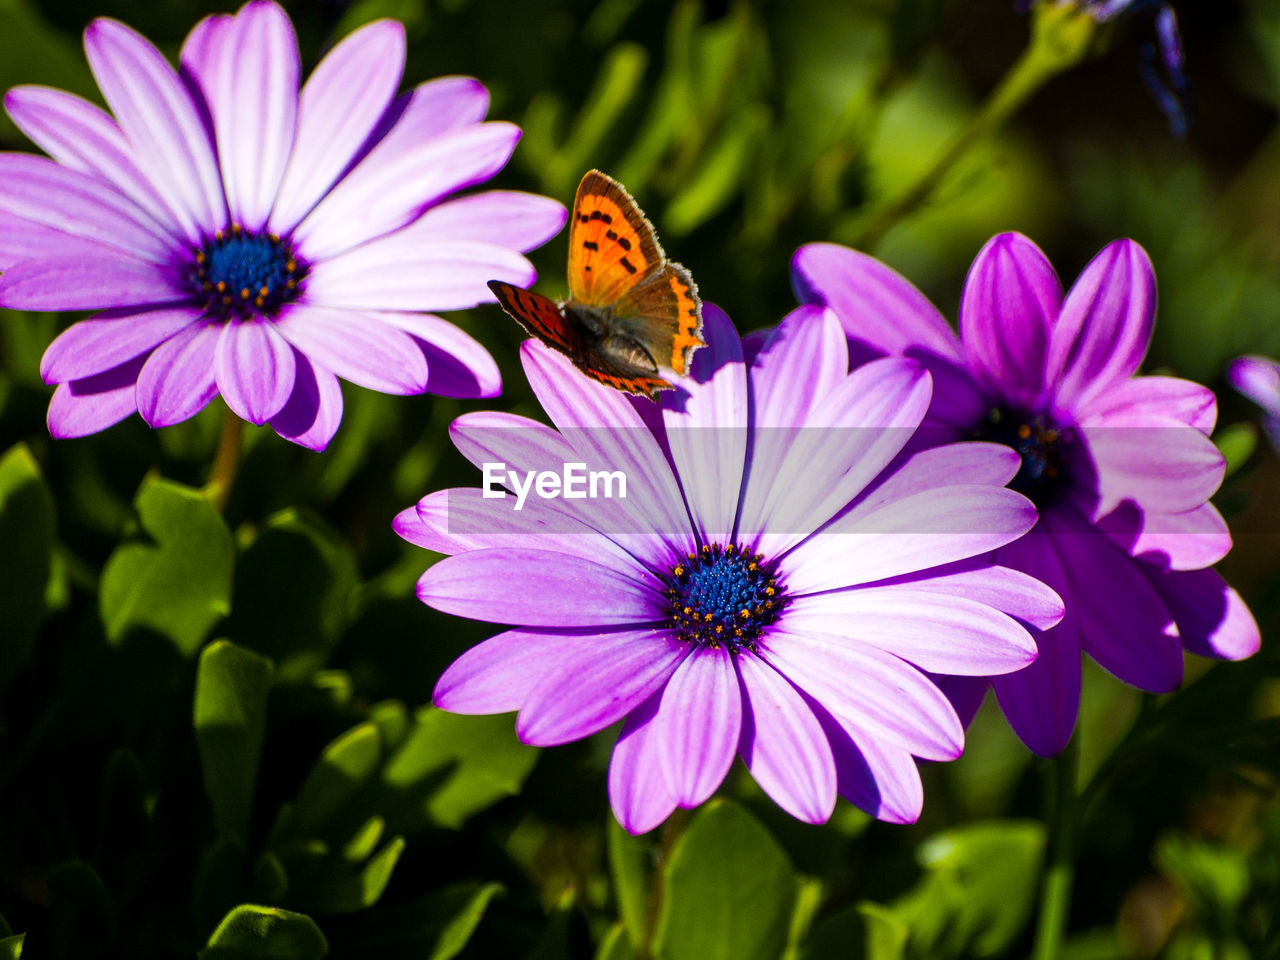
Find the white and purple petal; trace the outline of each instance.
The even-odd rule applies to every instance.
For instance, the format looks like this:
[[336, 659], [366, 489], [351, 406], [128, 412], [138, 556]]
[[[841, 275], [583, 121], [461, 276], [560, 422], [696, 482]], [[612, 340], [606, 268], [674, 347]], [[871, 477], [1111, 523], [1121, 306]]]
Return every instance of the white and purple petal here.
[[357, 311], [324, 307], [303, 303], [287, 304], [273, 321], [277, 331], [298, 350], [341, 378], [364, 387], [386, 393], [406, 395], [420, 393], [426, 389], [428, 374], [426, 361], [413, 339], [406, 334]]
[[212, 120], [223, 186], [231, 219], [250, 230], [258, 230], [267, 222], [293, 147], [297, 120], [300, 57], [291, 21], [279, 5], [268, 0], [251, 0], [232, 18], [211, 18], [195, 28], [183, 52], [183, 60], [202, 92]]
[[317, 451], [325, 449], [334, 436], [341, 420], [344, 406], [340, 383], [334, 374], [316, 362], [302, 355], [294, 348], [295, 375], [292, 392], [283, 408], [270, 418], [270, 426], [280, 436], [303, 447]]
[[723, 540], [731, 536], [735, 528], [747, 448], [748, 387], [740, 339], [728, 317], [716, 306], [707, 304], [703, 312], [703, 335], [707, 345], [694, 353], [690, 371], [677, 390], [665, 392], [662, 398], [664, 435], [692, 517], [704, 540]]
[[855, 358], [858, 363], [870, 356], [902, 355], [917, 347], [942, 358], [958, 361], [962, 358], [959, 341], [945, 319], [917, 288], [891, 268], [866, 254], [831, 243], [810, 243], [799, 248], [792, 259], [792, 282], [798, 299], [803, 303], [824, 305], [833, 310], [843, 325], [849, 339], [860, 346], [863, 355]]
[[1018, 671], [1036, 658], [1036, 646], [1026, 630], [1009, 617], [988, 604], [967, 598], [934, 593], [903, 584], [835, 591], [795, 598], [786, 608], [783, 621], [790, 632], [846, 637], [849, 643], [867, 644], [895, 655], [928, 672], [956, 675], [987, 676]]
[[1157, 572], [1139, 565], [1161, 597], [1176, 624], [1181, 642], [1187, 650], [1198, 655], [1215, 659], [1240, 660], [1254, 655], [1260, 649], [1261, 639], [1259, 626], [1241, 597], [1213, 569], [1167, 572]]
[[188, 287], [176, 270], [159, 267], [102, 245], [96, 256], [85, 256], [85, 248], [73, 243], [62, 250], [63, 255], [52, 259], [23, 260], [8, 267], [0, 277], [0, 306], [22, 310], [95, 310], [119, 308], [141, 308], [181, 303], [190, 299]]
[[1046, 368], [1046, 377], [1054, 406], [1059, 411], [1077, 410], [1103, 391], [1137, 373], [1151, 340], [1156, 304], [1156, 288], [1153, 268], [1144, 250], [1132, 240], [1117, 240], [1108, 245], [1092, 260], [1069, 291], [1050, 338]]
[[582, 636], [577, 644], [561, 649], [554, 668], [546, 673], [521, 705], [516, 730], [522, 742], [537, 746], [553, 746], [590, 736], [623, 718], [666, 684], [690, 652], [690, 647], [660, 631], [643, 629]]
[[434, 706], [461, 714], [487, 714], [519, 711], [546, 676], [558, 670], [564, 657], [569, 651], [582, 646], [595, 647], [600, 643], [598, 630], [562, 629], [518, 629], [506, 631], [471, 648], [451, 664], [436, 683], [432, 698]]
[[870, 513], [837, 518], [828, 528], [807, 538], [781, 560], [778, 571], [792, 595], [813, 593], [896, 577], [985, 553], [1019, 538], [1036, 524], [1036, 507], [1022, 495], [1005, 488], [982, 485], [960, 485], [929, 490], [890, 503]]
[[938, 760], [954, 759], [963, 751], [963, 730], [949, 701], [922, 672], [897, 657], [870, 646], [850, 642], [840, 637], [793, 633], [784, 626], [772, 628], [766, 642], [760, 644], [760, 656], [831, 713], [922, 758]]
[[4, 99], [6, 109], [14, 123], [38, 146], [67, 168], [95, 176], [131, 200], [176, 239], [182, 237], [169, 207], [135, 160], [133, 148], [114, 120], [101, 108], [68, 92], [39, 86], [20, 86], [8, 90]]
[[658, 710], [649, 722], [662, 776], [681, 807], [692, 808], [708, 799], [725, 778], [737, 753], [742, 726], [743, 698], [733, 657], [726, 646], [694, 648], [670, 677], [662, 691]]
[[1034, 635], [1038, 652], [1037, 659], [1022, 671], [993, 677], [992, 685], [1001, 708], [1014, 731], [1030, 750], [1040, 756], [1054, 756], [1066, 747], [1074, 731], [1079, 710], [1082, 681], [1082, 642], [1076, 608], [1091, 599], [1075, 597], [1059, 553], [1059, 544], [1042, 530], [1037, 529], [1025, 537], [999, 549], [995, 555], [998, 563], [1024, 572], [1046, 584], [1060, 595], [1065, 603], [1065, 615], [1059, 623]]
[[466, 309], [494, 299], [486, 282], [498, 279], [522, 287], [532, 286], [537, 272], [523, 255], [503, 245], [477, 241], [416, 241], [401, 231], [369, 242], [313, 265], [306, 280], [306, 301], [317, 306], [359, 310], [407, 311], [433, 309], [447, 310]]
[[145, 358], [136, 357], [114, 368], [80, 379], [59, 384], [51, 399], [47, 414], [47, 423], [51, 436], [61, 439], [85, 436], [110, 427], [137, 411], [136, 383]]
[[418, 581], [417, 596], [425, 603], [447, 613], [492, 622], [531, 626], [598, 626], [657, 622], [664, 618], [665, 600], [656, 590], [656, 579], [646, 582], [626, 572], [551, 549], [494, 549], [474, 550], [449, 557], [429, 568]]
[[515, 191], [493, 190], [466, 196], [440, 203], [401, 231], [400, 235], [419, 242], [466, 241], [496, 244], [521, 252], [527, 252], [541, 246], [561, 231], [568, 216], [566, 208], [557, 201], [545, 196]]
[[60, 334], [47, 348], [41, 360], [40, 373], [46, 383], [53, 384], [82, 379], [107, 371], [147, 352], [199, 319], [199, 312], [190, 306], [138, 311], [110, 311], [76, 323]]
[[85, 48], [94, 77], [116, 119], [133, 148], [133, 154], [167, 202], [188, 240], [197, 245], [210, 233], [226, 225], [226, 206], [211, 134], [201, 108], [167, 60], [148, 40], [122, 23], [104, 18], [96, 20], [85, 31]]
[[744, 706], [740, 752], [754, 779], [775, 802], [794, 817], [808, 823], [825, 823], [833, 813], [837, 791], [837, 773], [831, 746], [815, 714], [789, 680], [770, 663], [748, 652], [738, 655], [736, 664], [741, 680]]
[[611, 806], [620, 824], [631, 834], [647, 833], [663, 822], [678, 806], [677, 800], [660, 771], [658, 742], [650, 722], [657, 710], [660, 693], [656, 693], [626, 717], [610, 760], [608, 775], [608, 792]]
[[137, 380], [137, 410], [151, 427], [165, 427], [187, 420], [203, 409], [218, 394], [214, 366], [214, 356], [222, 327], [203, 320], [188, 326], [159, 345], [148, 357]]
[[237, 416], [257, 425], [265, 423], [281, 411], [293, 393], [295, 378], [295, 352], [287, 341], [269, 324], [255, 320], [233, 321], [224, 324], [214, 352], [213, 367], [218, 389], [226, 403]]
[[412, 335], [424, 356], [428, 367], [428, 391], [439, 396], [467, 398], [491, 398], [500, 395], [502, 382], [498, 366], [489, 351], [473, 337], [454, 324], [431, 314], [385, 311], [377, 311], [372, 314], [387, 324]]
[[448, 194], [489, 179], [505, 166], [520, 136], [519, 128], [503, 121], [474, 124], [425, 140], [403, 150], [390, 150], [387, 143], [380, 144], [330, 191], [295, 229], [294, 240], [301, 255], [313, 262], [329, 258], [394, 231], [416, 219], [430, 205]]
[[978, 371], [991, 391], [1023, 409], [1037, 409], [1045, 388], [1045, 364], [1051, 330], [1061, 308], [1063, 295], [1059, 280], [1047, 258], [1034, 243], [1019, 233], [1004, 233], [990, 239], [977, 256], [966, 280], [960, 310], [960, 333], [969, 368]]

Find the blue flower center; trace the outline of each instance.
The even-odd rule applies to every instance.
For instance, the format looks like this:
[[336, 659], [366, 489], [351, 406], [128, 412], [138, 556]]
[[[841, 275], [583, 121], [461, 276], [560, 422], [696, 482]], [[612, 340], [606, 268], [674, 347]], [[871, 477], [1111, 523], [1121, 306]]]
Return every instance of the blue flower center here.
[[677, 639], [713, 647], [724, 643], [732, 654], [743, 648], [752, 649], [766, 627], [774, 623], [786, 602], [784, 592], [771, 568], [760, 555], [746, 552], [734, 544], [704, 546], [673, 566], [666, 577], [669, 621]]
[[1019, 470], [1008, 486], [1031, 499], [1039, 505], [1064, 483], [1066, 472], [1066, 452], [1073, 439], [1072, 431], [1058, 426], [1043, 415], [1028, 416], [1016, 414], [1004, 408], [995, 408], [990, 412], [986, 421], [975, 433], [976, 438], [1004, 444], [1017, 451], [1022, 461]]
[[306, 265], [296, 257], [289, 242], [275, 235], [245, 231], [238, 223], [226, 231], [219, 231], [196, 252], [191, 279], [197, 298], [204, 302], [208, 315], [222, 320], [272, 314], [283, 304], [296, 298], [300, 284], [306, 274]]

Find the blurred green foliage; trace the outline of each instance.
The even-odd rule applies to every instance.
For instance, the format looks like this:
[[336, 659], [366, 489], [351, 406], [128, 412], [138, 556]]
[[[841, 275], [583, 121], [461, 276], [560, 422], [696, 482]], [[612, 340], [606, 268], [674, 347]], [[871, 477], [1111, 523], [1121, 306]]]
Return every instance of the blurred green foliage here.
[[[222, 514], [201, 491], [219, 434], [219, 403], [187, 424], [155, 432], [134, 420], [93, 438], [54, 442], [46, 435], [39, 355], [68, 317], [4, 314], [0, 333], [0, 957], [506, 958], [880, 960], [1024, 956], [1044, 845], [1040, 772], [988, 702], [958, 763], [925, 766], [925, 816], [911, 828], [876, 824], [843, 802], [824, 829], [791, 821], [739, 771], [716, 800], [646, 837], [627, 837], [609, 817], [603, 780], [612, 734], [542, 753], [517, 742], [510, 717], [455, 717], [428, 706], [442, 667], [489, 631], [424, 609], [411, 590], [428, 557], [394, 538], [389, 518], [428, 490], [475, 481], [448, 445], [446, 427], [463, 410], [497, 407], [537, 415], [515, 358], [520, 333], [492, 307], [456, 318], [495, 353], [507, 381], [502, 399], [486, 402], [387, 397], [347, 387], [343, 425], [328, 452], [313, 455], [249, 427], [241, 473]], [[1087, 804], [1069, 958], [1280, 957], [1280, 726], [1280, 661], [1271, 647], [1280, 618], [1280, 461], [1258, 441], [1250, 406], [1223, 388], [1222, 365], [1238, 352], [1280, 353], [1280, 11], [1268, 0], [1179, 5], [1199, 117], [1188, 142], [1173, 141], [1137, 77], [1138, 23], [1103, 32], [1094, 58], [1047, 84], [1008, 127], [978, 139], [929, 193], [870, 246], [954, 315], [967, 263], [992, 232], [1019, 228], [1040, 242], [1068, 279], [1113, 236], [1134, 236], [1151, 251], [1161, 286], [1160, 316], [1150, 364], [1217, 387], [1230, 477], [1217, 501], [1240, 535], [1224, 569], [1264, 623], [1264, 653], [1244, 665], [1189, 664], [1189, 688], [1174, 697], [1146, 698], [1088, 669], [1079, 731]], [[569, 197], [582, 170], [596, 165], [626, 182], [708, 299], [725, 307], [744, 331], [776, 322], [791, 306], [788, 259], [800, 242], [857, 240], [966, 130], [1030, 33], [1009, 0], [792, 0], [788, 3], [609, 0], [325, 0], [289, 4], [309, 68], [340, 35], [379, 15], [403, 19], [410, 39], [407, 84], [450, 72], [476, 75], [492, 90], [492, 115], [521, 123], [525, 138], [498, 185]], [[197, 17], [223, 7], [197, 0], [140, 5], [120, 0], [0, 0], [0, 84], [45, 83], [97, 98], [76, 36], [98, 14], [122, 18], [174, 53]], [[563, 239], [535, 254], [547, 294], [563, 293]], [[0, 120], [4, 148], [29, 149], [6, 119]]]

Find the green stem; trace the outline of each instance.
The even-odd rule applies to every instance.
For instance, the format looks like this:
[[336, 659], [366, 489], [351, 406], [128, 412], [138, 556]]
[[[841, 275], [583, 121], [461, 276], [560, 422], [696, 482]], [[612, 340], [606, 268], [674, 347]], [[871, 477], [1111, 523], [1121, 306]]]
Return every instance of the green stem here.
[[241, 457], [243, 434], [243, 421], [228, 408], [224, 412], [224, 419], [217, 450], [209, 479], [204, 490], [216, 510], [222, 512], [239, 468]]
[[1096, 24], [1087, 13], [1070, 4], [1042, 0], [1035, 7], [1031, 43], [1009, 69], [970, 124], [933, 164], [899, 195], [871, 213], [844, 238], [855, 247], [868, 247], [877, 241], [901, 219], [925, 203], [934, 193], [950, 171], [975, 143], [998, 130], [1050, 79], [1080, 62], [1087, 54]]
[[1111, 775], [1117, 767], [1151, 732], [1157, 713], [1154, 696], [1143, 693], [1141, 697], [1138, 715], [1126, 733], [1097, 767], [1085, 786], [1080, 792], [1078, 806], [1082, 818], [1087, 817], [1094, 802], [1110, 782]]
[[1076, 864], [1079, 811], [1077, 803], [1078, 737], [1073, 737], [1064, 751], [1052, 761], [1049, 774], [1051, 788], [1049, 801], [1050, 855], [1043, 882], [1032, 960], [1056, 960], [1060, 957], [1062, 944], [1068, 921]]
[[668, 819], [663, 831], [659, 853], [652, 873], [647, 908], [646, 928], [643, 942], [637, 951], [637, 960], [649, 960], [652, 956], [653, 942], [662, 901], [663, 883], [667, 866], [676, 843], [691, 819], [691, 812], [685, 809], [677, 808]]

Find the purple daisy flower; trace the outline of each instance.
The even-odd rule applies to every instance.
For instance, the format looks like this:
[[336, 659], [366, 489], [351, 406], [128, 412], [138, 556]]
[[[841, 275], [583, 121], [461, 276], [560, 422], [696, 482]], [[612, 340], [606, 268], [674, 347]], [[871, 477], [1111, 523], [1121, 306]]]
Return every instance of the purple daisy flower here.
[[10, 89], [4, 103], [15, 124], [52, 157], [0, 153], [0, 305], [17, 309], [103, 311], [66, 329], [48, 348], [40, 368], [46, 382], [58, 385], [47, 413], [51, 434], [64, 438], [97, 432], [137, 411], [154, 428], [192, 417], [220, 393], [235, 414], [314, 450], [326, 447], [342, 416], [339, 378], [386, 393], [494, 396], [501, 390], [498, 369], [485, 349], [456, 326], [421, 311], [467, 308], [493, 299], [485, 282], [497, 277], [528, 287], [535, 273], [522, 254], [546, 241], [564, 225], [565, 209], [547, 197], [495, 191], [448, 200], [452, 193], [495, 176], [510, 157], [521, 131], [510, 123], [482, 122], [489, 98], [479, 81], [463, 77], [438, 78], [397, 97], [405, 56], [404, 27], [387, 19], [367, 25], [337, 44], [299, 90], [299, 53], [291, 22], [277, 3], [254, 0], [236, 14], [205, 18], [183, 45], [180, 72], [146, 39], [120, 22], [99, 18], [84, 32], [88, 61], [112, 115], [67, 92], [32, 86]]
[[546, 747], [586, 737], [622, 720], [608, 775], [611, 804], [622, 826], [636, 834], [656, 827], [677, 807], [696, 807], [715, 791], [739, 754], [764, 791], [792, 816], [815, 824], [830, 817], [838, 793], [882, 820], [910, 823], [921, 811], [922, 789], [914, 758], [953, 759], [962, 751], [963, 729], [950, 703], [926, 672], [979, 675], [1019, 670], [1035, 657], [1035, 646], [1016, 618], [1048, 626], [1063, 614], [1059, 597], [1021, 573], [969, 559], [1020, 537], [1036, 520], [1031, 501], [1003, 486], [1019, 467], [1017, 455], [993, 443], [950, 444], [902, 460], [899, 455], [930, 404], [930, 376], [918, 362], [899, 358], [880, 360], [852, 373], [836, 316], [824, 309], [798, 309], [769, 336], [742, 343], [726, 315], [708, 305], [704, 318], [706, 340], [680, 390], [663, 396], [661, 406], [628, 399], [581, 376], [559, 355], [530, 340], [521, 355], [533, 389], [556, 429], [503, 412], [463, 415], [451, 428], [455, 444], [473, 463], [558, 471], [565, 462], [621, 472], [632, 481], [623, 500], [526, 500], [521, 511], [476, 489], [440, 490], [395, 518], [398, 533], [419, 546], [448, 555], [418, 581], [420, 600], [455, 615], [515, 626], [464, 653], [438, 681], [433, 700], [445, 710], [479, 714], [519, 711], [516, 729], [523, 742]]
[[1235, 359], [1228, 369], [1227, 379], [1235, 389], [1261, 407], [1264, 413], [1263, 426], [1273, 446], [1280, 452], [1280, 363], [1262, 356], [1245, 356]]
[[[995, 552], [994, 560], [1052, 585], [1066, 602], [1066, 617], [1054, 628], [1036, 634], [1040, 656], [1028, 669], [992, 681], [1000, 704], [1023, 743], [1042, 756], [1060, 752], [1072, 735], [1079, 707], [1082, 650], [1122, 681], [1151, 692], [1170, 691], [1182, 683], [1184, 649], [1209, 658], [1242, 659], [1259, 649], [1259, 628], [1242, 600], [1211, 567], [1232, 547], [1228, 528], [1209, 500], [1224, 476], [1224, 461], [1209, 438], [1217, 413], [1213, 392], [1188, 380], [1159, 376], [1135, 377], [1149, 345], [1155, 313], [1155, 277], [1145, 252], [1132, 240], [1115, 241], [1099, 252], [1066, 296], [1050, 263], [1030, 239], [1010, 232], [991, 239], [970, 269], [961, 304], [959, 338], [925, 297], [901, 276], [869, 256], [830, 243], [802, 246], [793, 260], [793, 283], [802, 302], [828, 305], [839, 316], [856, 358], [911, 355], [934, 373], [934, 400], [922, 433], [935, 443], [973, 436], [1006, 444], [1020, 453], [1021, 467], [1012, 485], [1037, 503], [1041, 519], [1032, 534]], [[983, 690], [968, 685], [965, 712], [974, 710]]]

